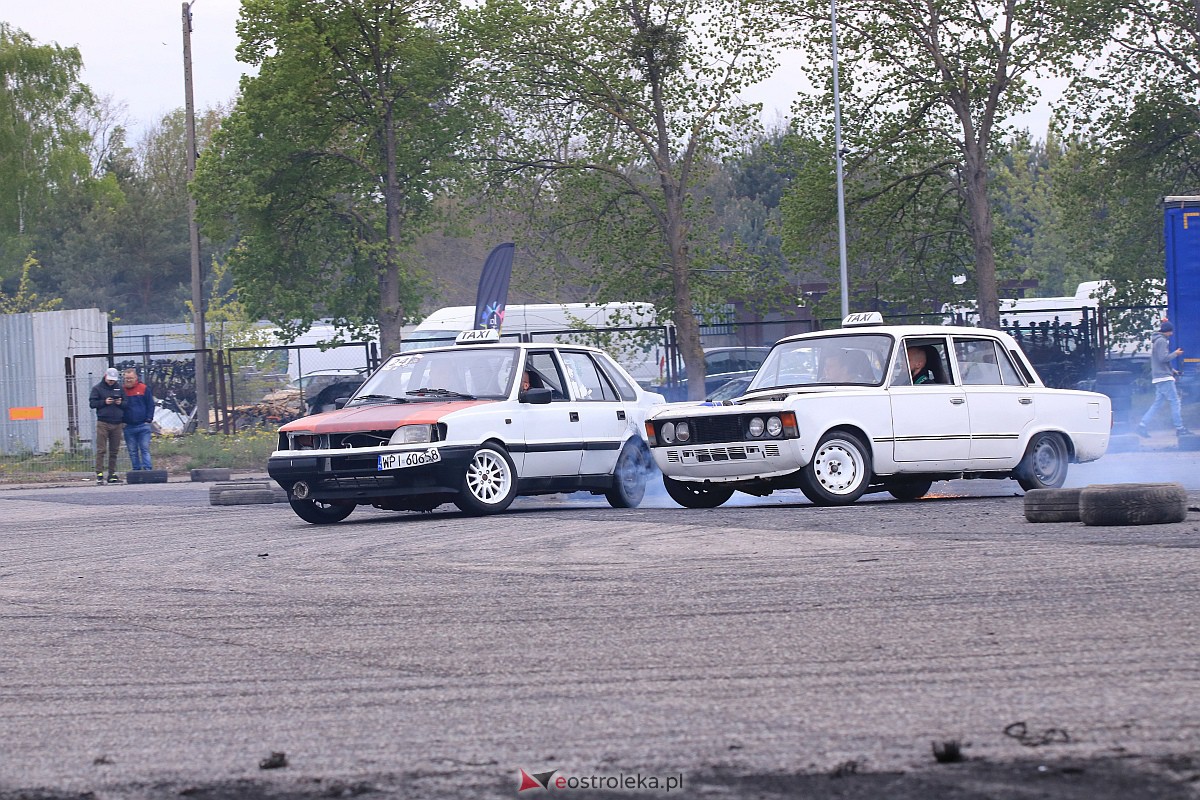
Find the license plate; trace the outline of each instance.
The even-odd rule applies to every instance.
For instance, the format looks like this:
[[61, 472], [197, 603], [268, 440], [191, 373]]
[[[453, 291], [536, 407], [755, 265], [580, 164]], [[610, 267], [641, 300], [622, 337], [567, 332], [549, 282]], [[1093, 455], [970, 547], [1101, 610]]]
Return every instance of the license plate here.
[[392, 470], [425, 465], [439, 462], [441, 458], [438, 448], [431, 448], [425, 451], [402, 453], [395, 453], [379, 455], [378, 471]]

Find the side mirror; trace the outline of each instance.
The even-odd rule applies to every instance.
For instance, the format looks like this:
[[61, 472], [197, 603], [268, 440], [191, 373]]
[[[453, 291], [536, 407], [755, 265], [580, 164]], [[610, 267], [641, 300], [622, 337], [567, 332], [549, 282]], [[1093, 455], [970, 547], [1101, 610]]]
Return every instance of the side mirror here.
[[335, 409], [342, 409], [347, 404], [350, 399], [349, 397], [339, 397], [334, 400], [334, 405]]
[[521, 403], [536, 404], [550, 404], [552, 396], [552, 390], [547, 388], [532, 388], [518, 393], [518, 400]]

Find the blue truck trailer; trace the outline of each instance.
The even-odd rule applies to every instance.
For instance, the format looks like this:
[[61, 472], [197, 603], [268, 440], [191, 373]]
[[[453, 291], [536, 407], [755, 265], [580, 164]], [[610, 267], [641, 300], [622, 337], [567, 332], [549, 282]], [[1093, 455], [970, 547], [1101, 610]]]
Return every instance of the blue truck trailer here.
[[1164, 237], [1168, 317], [1175, 326], [1174, 346], [1183, 348], [1183, 355], [1176, 366], [1187, 376], [1194, 377], [1200, 369], [1200, 196], [1166, 196], [1164, 200]]

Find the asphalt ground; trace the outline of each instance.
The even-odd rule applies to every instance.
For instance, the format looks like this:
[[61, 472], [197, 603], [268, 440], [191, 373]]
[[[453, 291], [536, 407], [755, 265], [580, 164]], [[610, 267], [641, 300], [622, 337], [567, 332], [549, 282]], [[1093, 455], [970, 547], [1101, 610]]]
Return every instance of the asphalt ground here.
[[[847, 508], [814, 508], [793, 491], [710, 510], [682, 510], [657, 491], [637, 510], [616, 510], [583, 495], [520, 499], [508, 514], [480, 519], [449, 510], [409, 515], [361, 509], [338, 526], [307, 526], [283, 504], [213, 507], [205, 484], [65, 485], [0, 491], [0, 798], [310, 797], [645, 797], [666, 794], [635, 783], [681, 778], [676, 797], [925, 798], [1194, 798], [1200, 796], [1200, 477], [1194, 454], [1151, 450], [1072, 467], [1069, 484], [1183, 481], [1192, 511], [1182, 524], [1107, 528], [1025, 522], [1020, 490], [1011, 480], [938, 483], [929, 499], [905, 504], [879, 496]], [[550, 776], [551, 789], [519, 792], [521, 770]], [[961, 762], [937, 763], [933, 746], [959, 748]], [[286, 766], [264, 769], [272, 753], [285, 753]]]

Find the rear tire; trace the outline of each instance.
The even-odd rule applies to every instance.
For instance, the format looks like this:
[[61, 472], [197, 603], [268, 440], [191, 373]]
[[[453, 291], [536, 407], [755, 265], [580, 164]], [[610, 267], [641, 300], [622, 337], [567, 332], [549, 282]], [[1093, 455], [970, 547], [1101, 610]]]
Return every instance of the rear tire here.
[[643, 445], [637, 441], [630, 441], [623, 447], [615, 468], [613, 479], [613, 486], [605, 495], [607, 501], [613, 508], [636, 508], [644, 498], [649, 468], [649, 455]]
[[872, 472], [871, 452], [857, 435], [841, 430], [836, 430], [825, 434], [815, 450], [812, 458], [801, 472], [801, 490], [810, 501], [820, 506], [852, 505], [868, 488]]
[[[288, 501], [292, 509], [301, 519], [312, 524], [332, 524], [342, 521], [352, 513], [355, 506], [351, 504], [335, 504], [309, 499], [299, 499], [289, 495]], [[268, 489], [267, 495], [271, 494]], [[273, 499], [266, 502], [272, 502]]]
[[484, 515], [502, 512], [512, 503], [517, 493], [517, 479], [515, 466], [506, 452], [496, 445], [486, 444], [476, 450], [465, 472], [462, 490], [453, 502], [464, 513], [472, 515]]
[[1069, 459], [1067, 447], [1061, 436], [1055, 433], [1045, 432], [1034, 435], [1030, 442], [1025, 455], [1015, 471], [1014, 475], [1022, 489], [1028, 491], [1036, 489], [1061, 488], [1066, 481]]
[[669, 496], [680, 505], [688, 508], [699, 509], [716, 508], [731, 499], [734, 489], [718, 485], [695, 482], [679, 481], [663, 476], [664, 486]]

